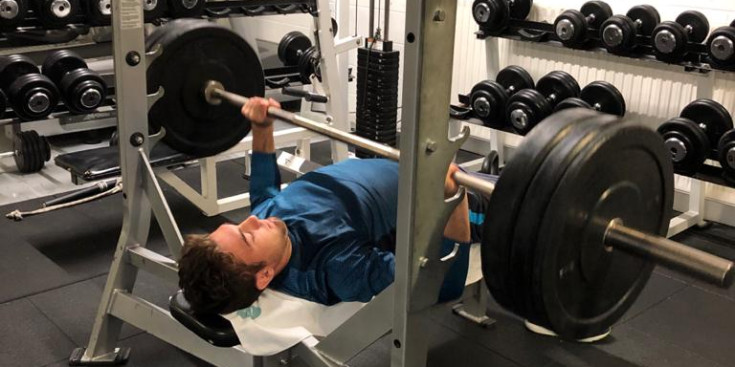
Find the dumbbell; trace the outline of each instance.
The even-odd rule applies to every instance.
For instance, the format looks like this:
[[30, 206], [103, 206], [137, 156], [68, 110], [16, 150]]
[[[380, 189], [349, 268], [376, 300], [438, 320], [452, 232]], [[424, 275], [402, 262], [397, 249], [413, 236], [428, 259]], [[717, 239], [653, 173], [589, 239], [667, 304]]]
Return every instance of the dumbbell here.
[[283, 37], [279, 43], [278, 50], [278, 56], [284, 65], [290, 66], [293, 65], [298, 65], [301, 54], [307, 49], [313, 45], [311, 41], [304, 33], [297, 31], [292, 31], [283, 36]]
[[74, 21], [77, 15], [81, 14], [81, 10], [79, 0], [33, 0], [33, 10], [35, 15], [44, 27], [49, 28], [60, 28]]
[[26, 17], [28, 10], [28, 0], [0, 0], [0, 30], [9, 31], [15, 30], [15, 29]]
[[728, 130], [721, 138], [718, 144], [718, 159], [728, 179], [735, 182], [735, 130]]
[[473, 17], [480, 27], [491, 34], [496, 34], [504, 30], [508, 25], [511, 18], [516, 19], [526, 19], [531, 10], [533, 4], [533, 0], [474, 0], [472, 10]]
[[568, 47], [583, 47], [588, 41], [588, 31], [591, 29], [598, 29], [602, 25], [604, 21], [611, 17], [613, 14], [611, 7], [606, 3], [602, 1], [590, 1], [583, 4], [580, 10], [566, 10], [560, 15], [556, 19], [554, 23], [554, 30], [556, 35], [563, 44]]
[[700, 43], [705, 40], [709, 32], [709, 23], [705, 15], [697, 11], [684, 11], [677, 17], [675, 22], [669, 21], [665, 21], [656, 26], [653, 31], [651, 37], [652, 44], [656, 58], [662, 61], [669, 62], [678, 62], [688, 53], [687, 46], [688, 42]]
[[735, 20], [728, 26], [720, 27], [713, 31], [707, 42], [707, 48], [711, 64], [717, 67], [724, 68], [730, 68], [735, 66]]
[[92, 112], [102, 105], [106, 97], [107, 87], [105, 82], [98, 73], [89, 69], [86, 63], [82, 57], [76, 53], [70, 50], [58, 50], [48, 55], [42, 66], [42, 73], [47, 76], [55, 83], [60, 91], [62, 99], [67, 107], [72, 113], [81, 114]]
[[576, 80], [569, 74], [563, 71], [553, 71], [538, 80], [536, 89], [525, 89], [518, 92], [509, 98], [506, 113], [507, 117], [515, 131], [522, 135], [526, 134], [542, 120], [551, 114], [556, 104], [568, 98], [574, 97], [578, 97], [580, 93], [580, 88]]
[[491, 150], [486, 156], [483, 160], [481, 167], [479, 171], [481, 173], [493, 175], [499, 175], [500, 173], [499, 156], [496, 150]]
[[93, 25], [109, 25], [111, 22], [111, 16], [112, 0], [88, 0], [86, 12], [89, 23]]
[[145, 22], [151, 22], [158, 19], [162, 18], [166, 13], [168, 9], [167, 5], [166, 0], [143, 0], [143, 6], [144, 18]]
[[[679, 117], [670, 119], [661, 125], [658, 129], [659, 134], [663, 137], [666, 146], [670, 151], [675, 171], [684, 175], [692, 175], [698, 171], [710, 154], [712, 148], [716, 146], [724, 134], [733, 127], [733, 121], [729, 112], [719, 103], [710, 99], [698, 99], [686, 106], [681, 112]], [[712, 158], [718, 158], [714, 154]]]
[[653, 7], [649, 5], [639, 5], [631, 8], [626, 15], [614, 15], [603, 22], [601, 27], [600, 36], [603, 45], [609, 53], [618, 54], [628, 54], [636, 45], [636, 36], [641, 35], [649, 36], [660, 22], [660, 16], [658, 11]]
[[12, 156], [14, 160], [19, 172], [26, 173], [38, 172], [44, 167], [45, 163], [50, 160], [50, 147], [48, 141], [44, 136], [40, 136], [37, 132], [33, 130], [27, 131], [19, 131], [14, 134], [12, 143], [13, 151], [5, 153], [0, 153], [0, 157], [7, 157]]
[[0, 57], [0, 86], [7, 96], [8, 100], [18, 117], [24, 120], [40, 119], [49, 115], [58, 102], [59, 96], [58, 90], [52, 81], [46, 76], [40, 73], [34, 62], [25, 55], [6, 55]]
[[527, 71], [519, 66], [511, 65], [501, 70], [498, 74], [495, 81], [489, 80], [482, 81], [474, 85], [470, 93], [470, 105], [475, 113], [483, 122], [487, 126], [501, 126], [505, 124], [505, 108], [509, 98], [518, 91], [535, 87], [533, 79]]
[[309, 47], [301, 53], [297, 66], [302, 83], [310, 83], [310, 75], [315, 74], [319, 80], [321, 80], [320, 63], [320, 53], [316, 46]]
[[626, 111], [626, 105], [625, 100], [621, 92], [613, 84], [603, 81], [596, 81], [589, 84], [581, 90], [579, 97], [574, 97], [568, 98], [562, 101], [555, 107], [554, 112], [569, 108], [586, 108], [613, 115], [624, 116]]
[[[204, 8], [205, 4], [205, 0], [168, 0], [168, 9], [171, 16], [175, 18], [179, 18], [196, 17], [202, 15]], [[163, 0], [156, 0], [159, 1], [165, 1]]]

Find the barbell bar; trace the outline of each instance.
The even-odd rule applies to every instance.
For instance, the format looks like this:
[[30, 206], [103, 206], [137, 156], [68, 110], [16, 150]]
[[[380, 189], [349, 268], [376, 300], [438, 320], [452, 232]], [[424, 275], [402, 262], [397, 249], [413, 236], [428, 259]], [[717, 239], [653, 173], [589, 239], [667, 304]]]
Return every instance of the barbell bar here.
[[[607, 251], [618, 249], [634, 255], [643, 257], [665, 266], [691, 274], [703, 280], [725, 288], [732, 284], [735, 268], [733, 262], [711, 254], [679, 243], [663, 237], [646, 233], [627, 227], [617, 218], [605, 223], [600, 223], [599, 226], [605, 226], [603, 241]], [[391, 160], [399, 161], [401, 151], [364, 138], [350, 134], [291, 112], [269, 106], [267, 114], [271, 117], [321, 134], [336, 140], [354, 145]], [[219, 81], [209, 80], [203, 87], [203, 97], [210, 105], [219, 105], [223, 100], [235, 106], [240, 107], [248, 102], [249, 98], [226, 91]], [[473, 189], [488, 197], [492, 195], [495, 185], [492, 183], [466, 173], [459, 171], [454, 173], [453, 177], [459, 184]]]

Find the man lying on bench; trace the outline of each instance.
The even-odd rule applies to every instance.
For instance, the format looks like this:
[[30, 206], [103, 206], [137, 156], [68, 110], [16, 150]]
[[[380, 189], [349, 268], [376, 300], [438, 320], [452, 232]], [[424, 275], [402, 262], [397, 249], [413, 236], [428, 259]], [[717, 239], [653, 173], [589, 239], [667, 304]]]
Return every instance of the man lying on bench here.
[[[383, 159], [351, 159], [318, 169], [299, 178], [280, 192], [280, 176], [275, 157], [272, 119], [265, 117], [268, 106], [281, 107], [273, 99], [251, 98], [241, 111], [252, 123], [253, 149], [250, 184], [251, 215], [240, 224], [224, 224], [208, 235], [187, 235], [179, 264], [179, 284], [192, 308], [197, 313], [229, 313], [250, 306], [267, 287], [307, 300], [327, 305], [349, 301], [366, 302], [393, 283], [395, 260], [394, 256], [398, 193], [398, 163]], [[479, 241], [481, 223], [470, 223], [470, 213], [484, 213], [485, 202], [481, 196], [469, 192], [452, 214], [444, 230], [443, 251], [445, 255], [452, 251], [455, 242], [462, 244]], [[469, 258], [469, 246], [461, 246], [455, 262], [446, 276], [438, 302], [461, 297], [467, 273]], [[444, 189], [444, 197], [453, 197], [458, 191], [458, 185], [451, 177], [458, 167], [454, 164], [448, 168]], [[482, 215], [471, 214], [476, 219]]]

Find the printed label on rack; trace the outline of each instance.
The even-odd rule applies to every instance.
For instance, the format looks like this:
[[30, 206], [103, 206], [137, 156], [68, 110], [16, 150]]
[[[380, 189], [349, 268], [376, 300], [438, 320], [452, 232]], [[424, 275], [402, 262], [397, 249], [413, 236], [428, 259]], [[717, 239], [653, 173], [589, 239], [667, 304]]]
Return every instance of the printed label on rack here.
[[[139, 28], [143, 27], [143, 21], [142, 2], [139, 0], [123, 0], [119, 2], [119, 8], [113, 10], [119, 10], [121, 14], [121, 29], [123, 30]], [[113, 14], [114, 17], [114, 11]]]

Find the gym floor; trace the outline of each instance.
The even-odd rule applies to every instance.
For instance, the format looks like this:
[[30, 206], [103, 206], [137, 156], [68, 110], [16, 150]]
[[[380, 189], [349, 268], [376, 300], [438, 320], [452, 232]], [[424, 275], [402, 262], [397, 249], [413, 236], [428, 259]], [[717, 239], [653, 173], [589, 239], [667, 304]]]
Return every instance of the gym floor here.
[[[450, 305], [438, 306], [428, 311], [429, 366], [735, 366], [735, 289], [721, 290], [665, 269], [657, 269], [639, 299], [604, 341], [589, 345], [561, 341], [554, 338], [539, 336], [526, 331], [521, 321], [492, 302], [488, 307], [488, 315], [498, 322], [487, 330], [451, 314]], [[15, 222], [0, 219], [0, 232], [5, 234], [0, 249], [0, 365], [10, 367], [66, 366], [69, 353], [76, 347], [86, 345], [121, 226], [121, 199], [118, 195], [80, 206]], [[125, 325], [119, 345], [133, 347], [129, 366], [209, 366], [209, 364], [187, 354], [141, 331]], [[240, 221], [248, 214], [242, 210], [211, 218], [203, 217], [196, 208], [165, 185], [164, 191], [183, 233], [205, 232], [213, 229], [224, 221]], [[735, 258], [735, 229], [715, 224], [704, 230], [694, 229], [678, 236], [677, 240], [731, 259]], [[243, 161], [239, 159], [218, 163], [219, 189], [223, 196], [243, 192], [247, 186], [242, 177]], [[140, 271], [134, 292], [163, 306], [176, 288]], [[390, 366], [390, 338], [384, 337], [352, 360], [350, 366]], [[3, 215], [12, 209], [36, 209], [47, 197], [9, 203], [25, 199], [20, 195], [9, 195], [0, 211]], [[166, 255], [167, 250], [159, 230], [154, 222], [148, 246]], [[328, 160], [328, 144], [318, 142], [312, 149], [312, 159], [323, 164]], [[38, 174], [37, 179], [27, 178], [23, 184], [37, 196], [48, 178]], [[198, 185], [199, 169], [190, 167], [175, 172], [186, 181]], [[8, 192], [7, 183], [19, 178], [0, 174], [0, 185]]]

